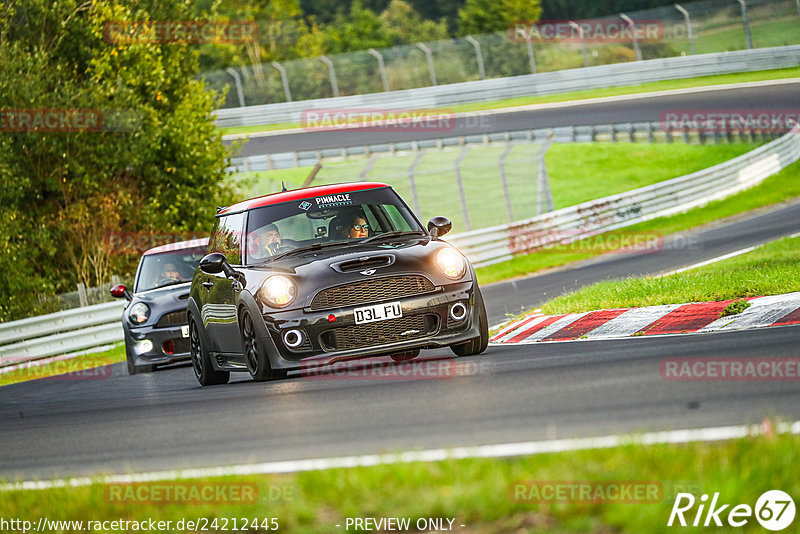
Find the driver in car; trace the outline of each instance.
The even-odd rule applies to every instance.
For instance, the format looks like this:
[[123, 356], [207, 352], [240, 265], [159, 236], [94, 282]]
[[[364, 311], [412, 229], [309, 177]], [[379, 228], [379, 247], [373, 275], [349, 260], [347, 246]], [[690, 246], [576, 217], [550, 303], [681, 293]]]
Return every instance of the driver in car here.
[[260, 228], [255, 231], [256, 241], [257, 245], [252, 257], [258, 259], [262, 259], [277, 254], [282, 242], [279, 230], [275, 224], [269, 224]]
[[186, 280], [181, 275], [174, 263], [168, 262], [164, 264], [162, 272], [156, 278], [153, 285], [159, 287], [173, 282]]

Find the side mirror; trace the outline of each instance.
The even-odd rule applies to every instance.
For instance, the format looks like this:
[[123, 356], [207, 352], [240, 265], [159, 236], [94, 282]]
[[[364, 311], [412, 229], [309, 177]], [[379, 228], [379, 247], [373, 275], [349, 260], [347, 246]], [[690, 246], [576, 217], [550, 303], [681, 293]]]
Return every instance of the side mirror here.
[[202, 271], [208, 274], [217, 274], [224, 271], [227, 264], [227, 260], [223, 254], [216, 252], [208, 254], [202, 258], [199, 266]]
[[129, 301], [133, 300], [132, 299], [132, 295], [124, 284], [118, 284], [110, 289], [110, 293], [112, 297], [117, 298], [125, 298]]
[[444, 235], [449, 232], [452, 228], [452, 223], [447, 217], [441, 216], [436, 216], [431, 219], [428, 223], [427, 228], [429, 233], [434, 237], [440, 237]]

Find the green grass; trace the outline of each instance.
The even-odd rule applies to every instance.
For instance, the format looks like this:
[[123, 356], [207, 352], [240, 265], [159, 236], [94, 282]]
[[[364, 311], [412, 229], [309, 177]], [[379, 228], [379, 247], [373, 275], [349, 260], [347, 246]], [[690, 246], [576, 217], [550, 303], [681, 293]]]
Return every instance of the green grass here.
[[[580, 312], [600, 309], [711, 301], [719, 301], [800, 291], [800, 238], [785, 238], [764, 245], [751, 252], [688, 271], [658, 278], [646, 277], [599, 282], [554, 299], [541, 306], [544, 313]], [[745, 309], [739, 304], [733, 312], [737, 313]]]
[[[570, 92], [552, 95], [518, 97], [488, 102], [472, 103], [434, 109], [439, 112], [464, 112], [503, 108], [536, 104], [562, 102], [595, 98], [697, 87], [798, 77], [800, 73], [800, 66], [795, 68], [768, 70], [753, 72], [718, 75], [676, 80], [667, 80], [632, 86], [614, 87]], [[301, 128], [300, 123], [292, 123], [247, 126], [219, 129], [223, 135], [234, 134], [244, 134], [296, 128]]]
[[[553, 144], [547, 154], [548, 169], [555, 207], [559, 208], [633, 189], [700, 170], [733, 158], [755, 148], [756, 144], [744, 143], [705, 145], [629, 143], [613, 143]], [[464, 232], [467, 228], [453, 167], [460, 150], [428, 151], [414, 171], [420, 206], [418, 211], [414, 205], [407, 170], [414, 162], [415, 154], [380, 157], [366, 179], [389, 183], [412, 207], [424, 222], [436, 215], [444, 215], [452, 219], [454, 232]], [[489, 227], [507, 222], [505, 201], [497, 162], [504, 151], [504, 146], [477, 146], [471, 149], [461, 168], [465, 194], [472, 229]], [[536, 178], [538, 144], [517, 144], [506, 160], [506, 173], [515, 221], [535, 216], [537, 207]], [[252, 184], [250, 191], [255, 196], [278, 190], [281, 178], [299, 185], [311, 171], [311, 167], [286, 171], [273, 171], [238, 175]], [[314, 185], [357, 181], [366, 164], [365, 159], [327, 164], [318, 174]]]
[[[644, 235], [650, 233], [662, 236], [697, 227], [733, 216], [800, 197], [800, 162], [796, 162], [780, 172], [767, 178], [759, 185], [735, 195], [674, 216], [658, 218], [607, 234], [613, 236]], [[608, 252], [608, 248], [583, 246], [580, 242], [570, 246], [548, 249], [515, 258], [502, 263], [477, 269], [479, 283], [484, 284], [528, 275], [535, 272], [564, 265], [596, 256]]]
[[[0, 501], [0, 517], [36, 520], [40, 518], [86, 520], [179, 520], [183, 518], [277, 518], [281, 531], [297, 533], [343, 533], [347, 517], [455, 518], [456, 531], [468, 534], [505, 534], [511, 532], [667, 533], [676, 530], [666, 526], [676, 493], [684, 490], [695, 495], [720, 493], [719, 502], [754, 506], [759, 496], [767, 490], [780, 489], [795, 497], [800, 493], [800, 480], [796, 475], [796, 452], [800, 446], [800, 436], [779, 434], [771, 436], [751, 437], [716, 443], [692, 443], [684, 445], [627, 445], [612, 448], [499, 459], [468, 459], [305, 472], [292, 475], [205, 479], [207, 483], [257, 484], [257, 504], [208, 503], [195, 505], [122, 503], [109, 501], [110, 490], [101, 483], [83, 487], [3, 492]], [[585, 502], [542, 503], [513, 498], [516, 484], [525, 481], [553, 482], [586, 481], [649, 481], [663, 488], [653, 503]], [[753, 517], [739, 532], [764, 532]], [[698, 532], [690, 527], [680, 531]]]
[[[754, 22], [750, 24], [754, 47], [759, 48], [790, 45], [800, 43], [800, 26], [796, 12], [790, 16], [771, 20]], [[732, 27], [715, 30], [706, 31], [695, 38], [696, 50], [698, 54], [710, 53], [724, 51], [740, 50], [746, 48], [746, 36], [743, 26], [740, 21]], [[688, 39], [686, 43], [688, 48]]]
[[5, 373], [0, 375], [0, 386], [60, 375], [69, 375], [62, 378], [75, 380], [86, 379], [99, 379], [98, 375], [80, 373], [80, 371], [99, 367], [125, 361], [126, 357], [124, 342], [109, 350], [100, 352], [86, 354], [67, 360], [59, 361], [34, 367], [28, 367]]

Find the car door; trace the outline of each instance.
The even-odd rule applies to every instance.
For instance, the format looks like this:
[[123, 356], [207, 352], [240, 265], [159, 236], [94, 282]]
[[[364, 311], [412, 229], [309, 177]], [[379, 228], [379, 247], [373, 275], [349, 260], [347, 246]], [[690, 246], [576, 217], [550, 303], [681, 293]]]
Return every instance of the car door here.
[[[202, 313], [210, 344], [209, 351], [217, 353], [242, 353], [236, 307], [241, 286], [238, 281], [227, 277], [224, 272], [214, 274], [204, 273], [204, 278], [201, 282], [206, 291]], [[245, 212], [221, 216], [213, 235], [212, 250], [224, 254], [229, 264], [235, 269], [241, 268], [241, 249]]]

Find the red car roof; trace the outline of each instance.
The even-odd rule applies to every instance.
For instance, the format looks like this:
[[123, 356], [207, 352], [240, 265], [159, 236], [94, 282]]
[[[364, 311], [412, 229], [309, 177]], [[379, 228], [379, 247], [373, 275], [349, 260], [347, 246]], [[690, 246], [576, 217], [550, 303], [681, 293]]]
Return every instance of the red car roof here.
[[170, 243], [149, 249], [144, 252], [143, 256], [176, 251], [199, 247], [207, 247], [209, 239], [207, 236], [206, 238], [201, 238], [180, 242]]
[[385, 187], [389, 187], [387, 184], [375, 182], [359, 182], [355, 183], [347, 183], [318, 186], [275, 193], [243, 201], [224, 208], [218, 212], [218, 215], [248, 210], [255, 208], [299, 200], [306, 198], [320, 196], [329, 195], [346, 192], [359, 191]]

